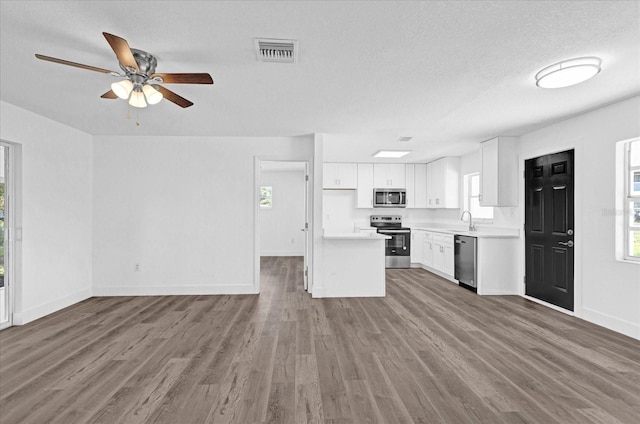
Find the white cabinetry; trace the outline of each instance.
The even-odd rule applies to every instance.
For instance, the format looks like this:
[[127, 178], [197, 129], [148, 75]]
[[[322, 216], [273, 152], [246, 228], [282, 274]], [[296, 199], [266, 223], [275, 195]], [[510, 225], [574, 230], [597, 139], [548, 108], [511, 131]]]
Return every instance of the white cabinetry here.
[[323, 163], [323, 189], [357, 189], [357, 165], [354, 163]]
[[405, 164], [374, 164], [374, 188], [405, 188]]
[[373, 208], [373, 199], [374, 177], [374, 171], [373, 164], [359, 163], [357, 166], [357, 208]]
[[420, 230], [412, 230], [411, 235], [410, 255], [411, 259], [410, 258], [411, 263], [422, 263], [422, 259], [423, 243], [425, 236], [426, 231]]
[[427, 208], [427, 164], [405, 164], [405, 171], [406, 188], [407, 198], [407, 208]]
[[516, 148], [517, 138], [513, 137], [498, 137], [481, 143], [480, 206], [517, 206], [518, 202], [517, 195], [518, 178], [517, 171], [517, 161]]
[[422, 258], [421, 262], [424, 266], [431, 267], [433, 266], [433, 233], [429, 232], [425, 232], [423, 240], [422, 251]]
[[433, 233], [433, 261], [431, 267], [449, 276], [454, 276], [454, 236], [449, 234]]
[[459, 190], [459, 166], [460, 160], [456, 157], [446, 157], [427, 164], [427, 208], [458, 208], [460, 195]]

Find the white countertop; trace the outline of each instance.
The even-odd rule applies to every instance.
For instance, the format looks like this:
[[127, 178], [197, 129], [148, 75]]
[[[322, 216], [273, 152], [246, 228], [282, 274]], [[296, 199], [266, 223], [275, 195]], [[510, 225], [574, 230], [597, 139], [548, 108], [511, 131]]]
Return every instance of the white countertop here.
[[392, 237], [376, 233], [369, 233], [363, 232], [361, 233], [327, 233], [323, 234], [323, 239], [342, 240], [382, 240], [389, 239]]
[[519, 238], [519, 230], [515, 229], [489, 229], [481, 228], [475, 231], [468, 231], [468, 229], [445, 228], [434, 226], [415, 226], [406, 225], [413, 230], [421, 230], [446, 234], [461, 235], [483, 238]]

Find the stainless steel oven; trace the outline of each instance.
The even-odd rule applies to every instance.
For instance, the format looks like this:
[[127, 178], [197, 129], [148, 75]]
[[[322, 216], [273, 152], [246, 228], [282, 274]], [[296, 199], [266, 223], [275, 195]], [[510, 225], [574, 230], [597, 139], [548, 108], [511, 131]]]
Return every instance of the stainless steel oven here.
[[379, 216], [381, 215], [374, 215], [370, 217], [370, 226], [377, 228], [377, 233], [390, 236], [390, 239], [385, 240], [385, 268], [410, 268], [410, 250], [411, 232], [410, 228], [402, 227], [401, 216], [395, 215]]

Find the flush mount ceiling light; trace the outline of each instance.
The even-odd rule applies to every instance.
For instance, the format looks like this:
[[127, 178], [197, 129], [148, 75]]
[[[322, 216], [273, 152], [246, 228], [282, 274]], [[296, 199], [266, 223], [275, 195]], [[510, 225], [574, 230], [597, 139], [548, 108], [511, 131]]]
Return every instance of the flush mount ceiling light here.
[[562, 61], [546, 67], [537, 73], [535, 77], [537, 86], [543, 88], [561, 88], [581, 83], [593, 77], [599, 73], [601, 69], [601, 59], [596, 57], [584, 57]]
[[373, 155], [374, 157], [383, 158], [400, 158], [412, 152], [410, 151], [388, 150], [380, 150]]

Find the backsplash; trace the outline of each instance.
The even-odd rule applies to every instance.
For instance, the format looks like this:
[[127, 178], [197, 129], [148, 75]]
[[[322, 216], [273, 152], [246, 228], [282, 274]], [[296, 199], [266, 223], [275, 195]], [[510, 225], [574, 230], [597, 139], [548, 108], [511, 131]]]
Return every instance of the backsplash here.
[[[403, 217], [403, 222], [409, 226], [413, 223], [451, 223], [460, 224], [461, 209], [418, 209], [396, 208], [372, 208], [362, 209], [356, 208], [356, 190], [323, 190], [323, 230], [331, 232], [353, 232], [355, 227], [368, 227], [371, 215], [380, 214], [399, 215]], [[484, 226], [508, 228], [518, 228], [518, 208], [494, 208], [494, 222], [478, 222], [478, 226]]]

